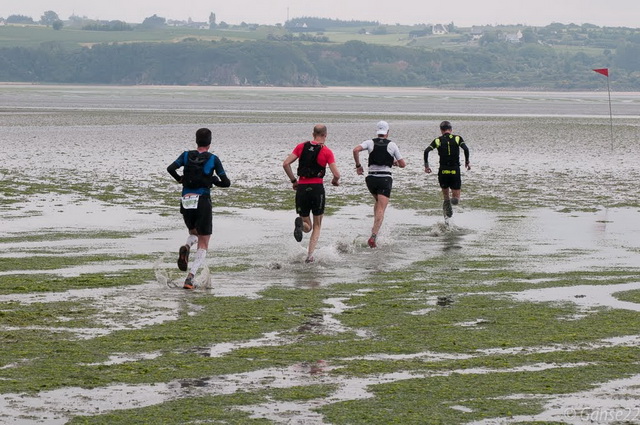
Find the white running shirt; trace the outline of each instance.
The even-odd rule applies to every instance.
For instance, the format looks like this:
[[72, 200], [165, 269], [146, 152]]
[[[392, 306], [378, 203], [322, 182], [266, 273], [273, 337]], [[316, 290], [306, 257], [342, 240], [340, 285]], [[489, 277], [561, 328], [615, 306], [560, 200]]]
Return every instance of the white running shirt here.
[[[400, 152], [398, 147], [395, 142], [390, 141], [387, 146], [387, 152], [397, 161], [401, 160], [402, 156]], [[368, 168], [368, 172], [392, 172], [392, 167], [381, 165], [372, 164]], [[362, 148], [370, 153], [374, 150], [374, 143], [372, 139], [370, 139], [360, 144]], [[375, 175], [373, 176], [384, 177], [388, 177], [388, 175]]]

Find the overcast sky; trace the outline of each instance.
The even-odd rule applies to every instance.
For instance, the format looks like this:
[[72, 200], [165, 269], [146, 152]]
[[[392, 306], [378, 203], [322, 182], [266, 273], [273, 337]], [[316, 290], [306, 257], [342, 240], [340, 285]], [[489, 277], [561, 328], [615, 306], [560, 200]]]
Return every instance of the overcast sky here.
[[38, 21], [45, 10], [53, 10], [64, 20], [73, 14], [101, 20], [121, 20], [131, 23], [137, 23], [154, 14], [169, 19], [207, 21], [211, 12], [216, 14], [217, 22], [225, 21], [230, 24], [249, 23], [268, 24], [283, 23], [289, 18], [308, 16], [347, 20], [360, 20], [377, 21], [384, 24], [453, 23], [458, 26], [512, 24], [544, 26], [554, 22], [582, 24], [589, 23], [601, 26], [615, 26], [640, 27], [640, 0], [634, 0], [468, 0], [451, 0], [445, 1], [423, 0], [256, 0], [21, 0], [0, 0], [0, 16], [5, 18], [13, 14], [29, 16]]

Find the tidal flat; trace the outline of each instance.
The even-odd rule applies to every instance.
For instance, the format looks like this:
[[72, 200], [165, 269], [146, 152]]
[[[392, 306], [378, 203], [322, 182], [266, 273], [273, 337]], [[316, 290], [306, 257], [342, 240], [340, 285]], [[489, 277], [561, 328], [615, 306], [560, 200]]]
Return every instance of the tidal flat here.
[[[605, 93], [453, 92], [422, 89], [322, 88], [125, 87], [0, 85], [0, 212], [0, 424], [228, 423], [233, 424], [631, 424], [640, 422], [640, 205], [634, 184], [640, 177], [640, 93], [612, 93], [612, 121]], [[213, 191], [214, 231], [200, 288], [190, 293], [179, 288], [184, 277], [175, 266], [177, 250], [187, 236], [178, 208], [179, 187], [165, 169], [182, 151], [193, 148], [195, 130], [207, 126], [214, 132], [212, 149], [221, 159], [233, 186]], [[325, 123], [342, 177], [340, 187], [327, 186], [327, 211], [314, 264], [304, 264], [308, 236], [299, 244], [293, 239], [294, 195], [281, 163], [296, 144], [309, 139], [315, 123]], [[371, 196], [353, 167], [352, 147], [373, 136], [376, 121], [387, 120], [408, 166], [394, 171], [393, 193], [375, 251], [365, 244], [373, 221]], [[472, 169], [464, 172], [462, 200], [446, 225], [436, 176], [424, 174], [422, 153], [446, 118], [470, 145]]]

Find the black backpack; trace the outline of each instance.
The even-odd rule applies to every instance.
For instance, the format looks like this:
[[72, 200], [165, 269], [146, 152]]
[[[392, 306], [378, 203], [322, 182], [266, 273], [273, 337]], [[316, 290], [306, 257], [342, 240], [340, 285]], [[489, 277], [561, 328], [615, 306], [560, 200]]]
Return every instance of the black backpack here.
[[390, 167], [393, 166], [394, 161], [394, 157], [388, 153], [387, 148], [391, 140], [380, 138], [373, 139], [374, 144], [374, 148], [369, 155], [368, 161], [368, 165], [385, 165]]
[[205, 165], [211, 158], [213, 154], [209, 152], [203, 152], [201, 153], [196, 150], [185, 152], [186, 159], [184, 167], [183, 179], [182, 181], [183, 187], [192, 189], [207, 188], [211, 187], [212, 179], [210, 175], [206, 175], [204, 169]]
[[323, 167], [318, 164], [317, 159], [320, 152], [324, 145], [313, 144], [307, 141], [304, 146], [299, 161], [297, 172], [298, 176], [309, 178], [323, 178], [326, 172], [326, 167]]

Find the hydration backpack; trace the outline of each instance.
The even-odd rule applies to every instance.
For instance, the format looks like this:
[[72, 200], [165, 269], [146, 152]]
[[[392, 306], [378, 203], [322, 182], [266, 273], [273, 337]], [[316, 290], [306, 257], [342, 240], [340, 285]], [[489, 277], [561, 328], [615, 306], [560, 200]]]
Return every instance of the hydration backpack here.
[[209, 152], [199, 152], [194, 150], [192, 151], [185, 152], [185, 161], [182, 185], [186, 188], [196, 189], [203, 188], [207, 188], [211, 187], [212, 177], [205, 174], [205, 164], [212, 158], [213, 154]]
[[370, 165], [393, 166], [394, 161], [394, 157], [390, 154], [388, 152], [387, 148], [390, 140], [386, 139], [378, 138], [373, 139], [374, 144], [374, 148], [370, 154], [369, 153], [368, 164]]
[[308, 141], [304, 146], [300, 157], [297, 171], [297, 175], [301, 177], [312, 178], [323, 178], [326, 172], [326, 168], [319, 165], [317, 160], [320, 152], [324, 145], [314, 144]]

